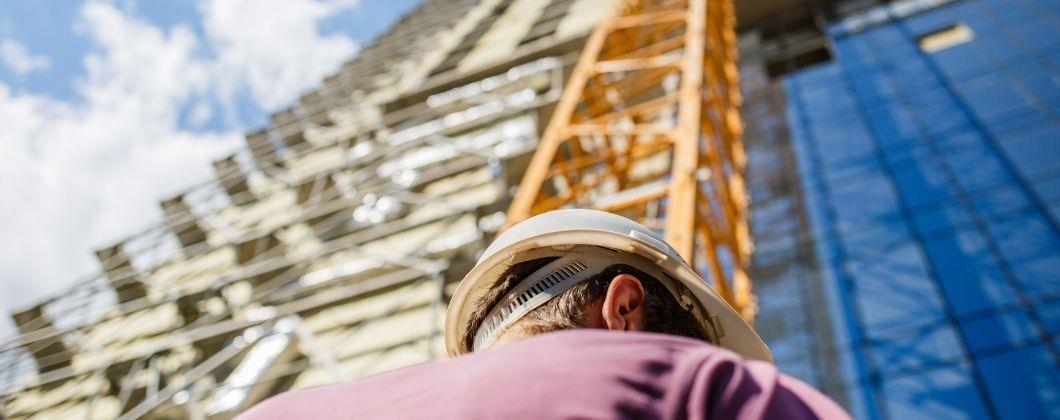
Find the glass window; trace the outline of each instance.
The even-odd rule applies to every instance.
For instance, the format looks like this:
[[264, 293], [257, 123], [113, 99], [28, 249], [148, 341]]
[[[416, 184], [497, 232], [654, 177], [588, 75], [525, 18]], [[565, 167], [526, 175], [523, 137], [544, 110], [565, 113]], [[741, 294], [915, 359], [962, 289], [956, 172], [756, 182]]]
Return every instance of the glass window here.
[[1060, 67], [1060, 49], [1053, 52], [1046, 53], [1044, 57], [1048, 64], [1055, 68]]
[[989, 74], [974, 81], [958, 86], [958, 90], [978, 117], [988, 123], [1006, 115], [1015, 114], [1025, 112], [1031, 108], [1031, 98], [1027, 97], [1001, 75], [997, 74]]
[[965, 115], [952, 99], [947, 98], [945, 99], [933, 100], [938, 97], [934, 94], [917, 97], [913, 101], [913, 106], [917, 115], [919, 122], [928, 133], [935, 134], [946, 133], [966, 123], [967, 119]]
[[[813, 77], [801, 79], [798, 85], [801, 99], [814, 105], [803, 109], [807, 116], [815, 120], [826, 120], [837, 116], [854, 105], [853, 96], [844, 83], [836, 83], [842, 78], [837, 74], [833, 75], [836, 65], [824, 65], [823, 69], [832, 71], [819, 73]], [[824, 74], [831, 78], [827, 79], [830, 83], [819, 82]]]
[[890, 149], [883, 155], [893, 170], [903, 169], [908, 166], [917, 164], [915, 158], [932, 154], [931, 147], [933, 146], [929, 143], [923, 143], [907, 147]]
[[898, 82], [898, 86], [901, 91], [907, 95], [913, 95], [938, 86], [938, 82], [930, 69], [921, 57], [914, 57], [909, 59], [893, 62], [893, 76]]
[[831, 196], [836, 218], [836, 222], [839, 229], [846, 230], [873, 220], [879, 220], [890, 215], [897, 213], [896, 197], [887, 179], [882, 176], [866, 176], [855, 179], [853, 178], [841, 183], [831, 184]]
[[916, 119], [910, 109], [899, 104], [895, 104], [887, 107], [868, 111], [867, 118], [881, 146], [891, 148], [898, 147], [905, 148], [920, 141], [921, 134], [918, 128]]
[[975, 144], [982, 144], [981, 136], [965, 123], [947, 130], [943, 134], [934, 135], [930, 143], [926, 142], [912, 147], [888, 149], [886, 155], [887, 160], [893, 164], [895, 169], [911, 163], [914, 156], [923, 160], [922, 156], [929, 156], [935, 153], [933, 148], [939, 149], [940, 153], [945, 155], [952, 151]]
[[989, 232], [1004, 258], [1013, 264], [1052, 255], [1060, 255], [1060, 238], [1057, 237], [1057, 233], [1037, 212], [1033, 212], [990, 222], [987, 226]]
[[1023, 21], [1034, 17], [1038, 12], [1036, 5], [1039, 3], [1051, 3], [1049, 2], [1025, 1], [1019, 1], [1005, 0], [1007, 1], [983, 2], [979, 2], [979, 9], [980, 13], [989, 15], [1003, 24], [1018, 24]]
[[900, 330], [876, 335], [872, 337], [873, 344], [871, 353], [875, 364], [883, 374], [905, 371], [912, 371], [929, 367], [957, 363], [961, 361], [964, 351], [957, 333], [948, 322], [941, 321], [915, 328], [904, 328]]
[[942, 71], [955, 80], [965, 80], [989, 71], [990, 63], [988, 58], [974, 43], [967, 43], [934, 52], [930, 56], [942, 70]]
[[1052, 70], [1034, 60], [1024, 60], [1019, 67], [1008, 71], [1009, 76], [1021, 83], [1034, 95], [1041, 101], [1046, 102], [1053, 100], [1060, 97], [1060, 75], [1057, 70]]
[[818, 89], [803, 92], [803, 98], [813, 104], [813, 110], [807, 112], [807, 119], [813, 123], [828, 122], [844, 118], [850, 118], [852, 109], [856, 106], [853, 98], [844, 90], [838, 86], [834, 86], [829, 89]]
[[1011, 270], [1025, 292], [1032, 297], [1054, 296], [1060, 292], [1060, 254], [1051, 254], [1023, 261], [1012, 265]]
[[1009, 134], [1001, 138], [1001, 146], [1024, 176], [1033, 178], [1037, 174], [1060, 169], [1060, 143], [1060, 126], [1053, 123], [1045, 123], [1023, 131]]
[[884, 251], [893, 249], [898, 246], [913, 242], [904, 220], [896, 213], [893, 218], [876, 223], [870, 223], [854, 227], [848, 230], [840, 231], [846, 252], [856, 258], [874, 256]]
[[1032, 204], [1025, 193], [1019, 187], [1012, 185], [1002, 185], [1002, 186], [991, 188], [969, 196], [977, 213], [983, 216], [988, 220], [1002, 220], [1010, 218], [1015, 213], [1031, 209]]
[[1014, 114], [1007, 114], [995, 120], [986, 123], [988, 130], [996, 136], [1000, 138], [1019, 133], [1035, 126], [1051, 122], [1052, 116], [1051, 111], [1045, 110], [1039, 107], [1025, 108], [1022, 112]]
[[906, 206], [913, 208], [922, 207], [939, 201], [952, 200], [956, 197], [956, 192], [949, 183], [944, 172], [932, 162], [918, 162], [918, 165], [899, 168], [894, 169], [893, 178], [899, 192], [905, 201]]
[[976, 30], [978, 31], [982, 29], [980, 25], [981, 21], [979, 7], [978, 2], [961, 2], [954, 5], [941, 12], [947, 15], [952, 19], [973, 22]]
[[1047, 202], [1060, 201], [1060, 176], [1054, 176], [1039, 180], [1032, 183], [1034, 189], [1041, 198], [1043, 200]]
[[934, 136], [934, 142], [945, 150], [955, 150], [969, 145], [978, 144], [984, 144], [983, 135], [973, 126], [966, 123], [949, 130], [945, 133], [939, 134]]
[[810, 123], [810, 132], [818, 146], [823, 150], [828, 150], [820, 157], [826, 162], [839, 162], [866, 157], [873, 153], [873, 145], [864, 128], [857, 119], [851, 118], [848, 113], [842, 116], [833, 116], [829, 120]]
[[1044, 2], [1028, 1], [1027, 4], [1033, 7], [1033, 11], [1040, 13], [1060, 13], [1060, 4], [1053, 2]]
[[977, 233], [970, 231], [964, 231], [927, 239], [924, 243], [925, 250], [938, 278], [947, 299], [958, 315], [992, 308], [997, 306], [1015, 302], [1015, 293], [1007, 282], [987, 248], [984, 239]]
[[1060, 202], [1053, 202], [1047, 204], [1048, 209], [1049, 213], [1054, 220], [1060, 220]]
[[809, 86], [801, 86], [800, 91], [801, 99], [810, 105], [805, 111], [808, 119], [815, 122], [829, 122], [834, 120], [838, 117], [848, 117], [849, 113], [845, 112], [855, 103], [840, 86], [828, 86], [815, 87]]
[[882, 397], [887, 417], [895, 419], [983, 419], [989, 416], [981, 397], [977, 391], [968, 367], [964, 364], [921, 372], [914, 375], [885, 378], [882, 387]]
[[[988, 32], [984, 33], [978, 33], [975, 42], [981, 46], [983, 50], [1000, 61], [1008, 61], [1026, 54], [1027, 50], [1020, 45], [1013, 43], [1011, 39], [1000, 33], [994, 32]], [[1022, 7], [1013, 7], [1010, 9], [1022, 9]]]
[[978, 364], [999, 415], [1003, 418], [1020, 419], [1040, 419], [1060, 417], [1060, 371], [1057, 367], [1056, 362], [1046, 349], [1040, 346], [1036, 346], [1011, 352], [978, 358]]
[[939, 207], [921, 210], [914, 215], [914, 221], [919, 231], [923, 234], [929, 236], [941, 232], [949, 232], [971, 223], [972, 217], [961, 203], [944, 203]]
[[961, 322], [961, 328], [969, 346], [970, 351], [977, 352], [1020, 343], [1034, 339], [1038, 339], [1039, 333], [1027, 313], [1022, 310], [1016, 310], [1011, 312], [990, 315], [984, 318]]
[[984, 144], [970, 144], [965, 147], [952, 150], [944, 155], [944, 159], [951, 172], [955, 174], [957, 180], [966, 191], [974, 191], [994, 186], [1011, 181], [1010, 173], [1006, 167], [1002, 164], [997, 155]]
[[[1029, 19], [1025, 19], [1014, 25], [1007, 25], [1007, 29], [1013, 32], [1015, 36], [1019, 38], [1018, 42], [1023, 44], [1034, 50], [1041, 51], [1049, 50], [1060, 46], [1060, 37], [1055, 36], [1057, 29], [1050, 20], [1055, 18], [1055, 16], [1036, 16]], [[1048, 34], [1054, 34], [1050, 37]]]
[[916, 246], [912, 244], [904, 244], [875, 255], [849, 259], [846, 265], [847, 269], [856, 285], [856, 298], [865, 328], [870, 331], [882, 332], [897, 328], [919, 326], [935, 322], [944, 318], [943, 303], [939, 296], [937, 288]]
[[831, 162], [822, 157], [822, 164], [825, 171], [823, 179], [828, 185], [847, 182], [852, 179], [856, 180], [864, 176], [886, 176], [885, 172], [877, 162], [874, 156], [842, 162]]
[[1042, 303], [1034, 309], [1042, 321], [1047, 331], [1052, 334], [1060, 332], [1060, 300], [1054, 297], [1053, 299]]
[[[847, 361], [837, 378], [820, 378], [826, 384], [849, 384], [851, 404], [857, 411], [859, 398], [875, 393], [879, 398], [862, 400], [868, 407], [877, 402], [883, 418], [987, 418], [994, 415], [1057, 417], [1060, 411], [1008, 410], [1005, 392], [1029, 394], [1023, 405], [1047, 407], [1060, 396], [1060, 386], [1046, 374], [1036, 378], [1020, 371], [1031, 368], [1057, 375], [1056, 361], [1046, 358], [1039, 342], [1043, 329], [1060, 335], [1060, 240], [1015, 178], [1026, 179], [1060, 218], [1060, 96], [1060, 38], [1032, 41], [1010, 29], [1012, 22], [1052, 19], [1050, 35], [1060, 27], [1060, 22], [1038, 9], [1051, 8], [1060, 14], [1060, 2], [974, 0], [957, 2], [904, 19], [908, 32], [893, 23], [834, 39], [835, 61], [790, 75], [786, 80], [788, 91], [800, 93], [788, 103], [788, 117], [818, 257], [836, 332], [835, 344]], [[813, 375], [811, 341], [793, 335], [777, 341], [778, 356], [792, 361], [795, 374]], [[973, 37], [924, 55], [917, 37], [963, 21]], [[797, 289], [765, 288], [760, 292], [775, 297], [773, 308], [798, 306]], [[762, 253], [782, 253], [787, 243], [765, 241]], [[1014, 382], [995, 373], [1006, 366], [1025, 380]], [[794, 316], [780, 328], [798, 328], [806, 317]], [[1005, 361], [1012, 354], [1021, 354], [1028, 361]], [[1006, 380], [1013, 384], [1008, 391], [998, 389]], [[956, 314], [957, 324], [950, 324], [949, 310]], [[977, 384], [984, 376], [989, 384]]]
[[808, 88], [825, 87], [834, 84], [834, 80], [839, 76], [839, 69], [835, 64], [830, 63], [806, 68], [793, 75], [794, 79], [799, 83], [800, 87], [804, 89]]
[[897, 90], [887, 75], [878, 69], [857, 70], [856, 68], [851, 68], [847, 73], [858, 99], [868, 107], [873, 108], [880, 105], [894, 101], [897, 96]]
[[1044, 112], [1048, 112], [1052, 115], [1060, 115], [1060, 97], [1054, 97], [1047, 102], [1044, 106], [1047, 110]]

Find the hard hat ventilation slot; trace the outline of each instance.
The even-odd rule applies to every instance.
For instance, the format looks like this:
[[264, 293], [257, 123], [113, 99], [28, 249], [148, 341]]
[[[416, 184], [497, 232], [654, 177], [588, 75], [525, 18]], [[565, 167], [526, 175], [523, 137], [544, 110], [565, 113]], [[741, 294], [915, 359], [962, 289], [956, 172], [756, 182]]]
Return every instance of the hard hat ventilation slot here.
[[[533, 281], [535, 277], [540, 279], [528, 285], [519, 285], [512, 291], [513, 295], [508, 298], [507, 304], [496, 308], [486, 317], [481, 326], [475, 340], [475, 346], [479, 347], [484, 343], [492, 341], [496, 334], [508, 325], [570, 287], [579, 281], [584, 280], [585, 275], [575, 279], [576, 275], [581, 274], [590, 267], [586, 264], [577, 260], [572, 261], [550, 271], [548, 265], [541, 271], [549, 273], [543, 277], [537, 277], [537, 273], [531, 274], [527, 280]], [[517, 291], [522, 288], [522, 292]]]

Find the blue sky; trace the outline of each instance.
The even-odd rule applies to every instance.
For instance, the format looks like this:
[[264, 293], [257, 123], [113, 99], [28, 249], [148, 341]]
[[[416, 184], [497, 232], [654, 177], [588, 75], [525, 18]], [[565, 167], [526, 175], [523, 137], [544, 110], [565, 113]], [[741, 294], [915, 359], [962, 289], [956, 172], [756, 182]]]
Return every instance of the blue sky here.
[[[98, 47], [85, 33], [81, 17], [82, 7], [89, 1], [81, 0], [0, 0], [3, 6], [0, 12], [0, 39], [13, 40], [23, 45], [27, 53], [47, 60], [39, 68], [20, 74], [7, 65], [0, 65], [0, 82], [9, 86], [16, 93], [43, 95], [63, 101], [81, 101], [74, 83], [85, 74], [84, 60], [87, 53]], [[350, 7], [342, 7], [316, 23], [322, 36], [341, 36], [349, 39], [359, 46], [366, 44], [377, 34], [385, 29], [396, 19], [413, 8], [420, 0], [359, 0], [345, 3]], [[131, 16], [142, 20], [168, 32], [179, 26], [189, 28], [200, 39], [204, 37], [203, 13], [205, 1], [185, 0], [161, 1], [102, 1]], [[250, 98], [241, 98], [237, 124], [246, 127], [262, 125], [267, 119], [270, 109], [263, 109]], [[215, 130], [234, 128], [236, 124], [218, 119], [203, 127], [195, 126], [186, 128]], [[205, 56], [218, 53], [207, 43], [197, 52]]]
[[5, 313], [57, 292], [77, 279], [98, 270], [92, 251], [162, 220], [158, 201], [212, 176], [210, 162], [242, 146], [242, 134], [265, 123], [271, 113], [295, 102], [300, 94], [334, 72], [364, 45], [417, 4], [419, 0], [188, 0], [184, 1], [86, 0], [0, 0], [0, 128], [0, 152], [6, 157], [0, 169], [0, 311]]

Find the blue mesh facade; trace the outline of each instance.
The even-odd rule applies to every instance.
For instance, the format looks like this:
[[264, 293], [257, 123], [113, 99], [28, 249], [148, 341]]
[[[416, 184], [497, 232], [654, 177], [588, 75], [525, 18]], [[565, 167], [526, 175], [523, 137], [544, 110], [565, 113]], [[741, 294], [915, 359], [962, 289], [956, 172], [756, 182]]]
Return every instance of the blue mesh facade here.
[[[1060, 1], [967, 0], [897, 17], [893, 7], [875, 9], [875, 22], [855, 29], [841, 21], [827, 29], [832, 60], [787, 74], [781, 82], [787, 98], [786, 116], [814, 253], [825, 286], [832, 329], [832, 342], [815, 344], [834, 349], [841, 378], [803, 377], [825, 389], [830, 388], [860, 418], [1060, 418], [1060, 244]], [[921, 47], [922, 37], [956, 25], [969, 29], [972, 38], [935, 51]], [[761, 293], [762, 303], [772, 298], [768, 288]], [[782, 361], [788, 346], [775, 346]]]

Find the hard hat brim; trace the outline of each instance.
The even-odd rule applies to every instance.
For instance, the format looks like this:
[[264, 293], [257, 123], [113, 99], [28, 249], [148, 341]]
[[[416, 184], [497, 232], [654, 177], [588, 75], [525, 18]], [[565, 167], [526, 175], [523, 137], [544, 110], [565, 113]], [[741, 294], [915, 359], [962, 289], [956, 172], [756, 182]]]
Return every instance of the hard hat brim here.
[[476, 302], [483, 296], [505, 270], [515, 263], [527, 260], [519, 257], [541, 249], [562, 250], [581, 245], [592, 245], [637, 255], [655, 263], [667, 274], [689, 290], [708, 313], [718, 334], [716, 344], [751, 359], [772, 362], [772, 357], [768, 348], [751, 326], [701, 278], [682, 260], [669, 255], [643, 235], [624, 235], [613, 231], [590, 229], [568, 229], [535, 235], [506, 245], [485, 255], [459, 284], [449, 305], [445, 325], [445, 339], [448, 355], [453, 356], [471, 352], [462, 341]]

